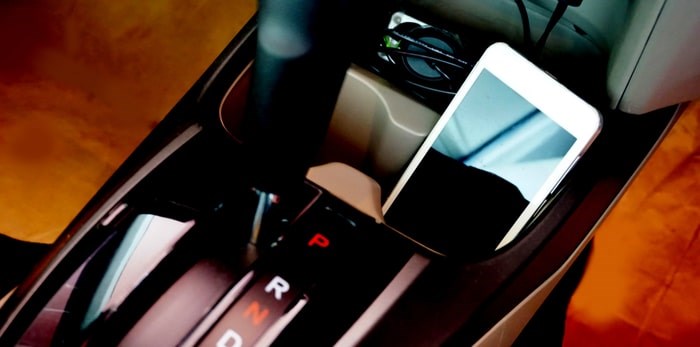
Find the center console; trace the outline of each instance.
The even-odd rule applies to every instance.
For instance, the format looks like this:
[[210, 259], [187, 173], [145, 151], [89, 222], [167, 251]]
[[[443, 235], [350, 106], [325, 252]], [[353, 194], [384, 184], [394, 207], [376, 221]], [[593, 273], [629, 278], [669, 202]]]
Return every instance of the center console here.
[[[0, 345], [182, 345], [186, 346], [313, 345], [510, 345], [592, 237], [597, 223], [671, 124], [677, 108], [664, 108], [643, 117], [605, 110], [603, 132], [552, 198], [514, 242], [485, 258], [467, 261], [439, 254], [385, 225], [380, 207], [397, 178], [438, 117], [440, 109], [421, 100], [363, 64], [363, 59], [341, 63], [344, 76], [335, 88], [317, 80], [285, 86], [284, 93], [315, 83], [313, 97], [291, 100], [272, 114], [288, 112], [291, 119], [271, 131], [266, 124], [250, 125], [251, 100], [264, 77], [255, 74], [258, 22], [254, 18], [70, 225], [39, 269], [11, 295], [0, 313]], [[293, 122], [304, 117], [302, 105], [326, 94], [337, 94], [337, 103], [330, 103], [331, 118], [311, 121], [328, 127], [328, 134], [318, 138], [317, 128], [307, 133], [286, 130], [309, 127]], [[270, 147], [264, 140], [249, 138], [254, 131], [271, 132], [289, 148]], [[299, 143], [289, 137], [304, 136], [302, 147], [321, 147], [298, 159]]]

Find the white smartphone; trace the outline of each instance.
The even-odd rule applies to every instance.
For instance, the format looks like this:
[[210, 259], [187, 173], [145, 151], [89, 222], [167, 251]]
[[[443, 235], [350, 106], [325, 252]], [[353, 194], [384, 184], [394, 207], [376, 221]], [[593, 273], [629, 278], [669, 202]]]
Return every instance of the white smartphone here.
[[477, 257], [492, 253], [515, 239], [526, 224], [557, 186], [598, 134], [602, 124], [599, 112], [506, 44], [497, 42], [486, 50], [409, 164], [383, 206], [385, 224], [440, 254], [467, 253], [459, 255]]

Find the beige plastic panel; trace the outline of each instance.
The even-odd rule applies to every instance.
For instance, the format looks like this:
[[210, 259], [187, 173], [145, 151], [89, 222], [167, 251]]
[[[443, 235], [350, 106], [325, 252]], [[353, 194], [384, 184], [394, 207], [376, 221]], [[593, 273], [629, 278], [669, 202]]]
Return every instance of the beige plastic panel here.
[[306, 177], [311, 181], [325, 189], [346, 203], [367, 215], [373, 218], [379, 223], [384, 222], [381, 207], [381, 189], [378, 183], [368, 176], [353, 168], [343, 163], [334, 162], [313, 167], [309, 170]]
[[435, 112], [394, 89], [383, 80], [360, 68], [353, 66], [348, 72], [339, 96], [330, 126], [328, 136], [321, 149], [322, 162], [341, 162], [361, 170], [374, 178], [383, 178], [400, 172], [415, 152], [440, 115]]
[[644, 50], [647, 43], [647, 38], [650, 36], [665, 0], [646, 0], [633, 3], [625, 26], [618, 42], [614, 46], [610, 58], [608, 69], [608, 77], [607, 82], [608, 94], [611, 100], [611, 107], [616, 108], [619, 103], [631, 77], [632, 77], [638, 61]]
[[700, 98], [700, 46], [696, 43], [700, 32], [700, 0], [637, 0], [634, 4], [627, 26], [611, 57], [608, 78], [608, 91], [612, 101], [612, 106], [632, 114], [643, 114], [664, 107]]

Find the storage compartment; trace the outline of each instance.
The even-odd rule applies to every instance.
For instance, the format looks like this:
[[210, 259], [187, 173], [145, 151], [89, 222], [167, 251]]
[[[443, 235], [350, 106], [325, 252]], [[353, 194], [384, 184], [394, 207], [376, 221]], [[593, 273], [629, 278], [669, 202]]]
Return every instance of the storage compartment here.
[[[600, 107], [607, 107], [609, 101], [605, 91], [607, 62], [612, 48], [620, 34], [629, 8], [625, 2], [602, 2], [594, 0], [584, 1], [580, 7], [567, 7], [559, 20], [556, 14], [557, 1], [523, 1], [522, 13], [515, 0], [485, 1], [454, 1], [450, 0], [434, 1], [412, 0], [403, 2], [391, 13], [386, 14], [385, 24], [386, 30], [375, 35], [377, 50], [367, 52], [359, 57], [360, 64], [393, 82], [410, 93], [417, 95], [417, 99], [439, 112], [452, 99], [445, 94], [452, 94], [487, 47], [496, 42], [505, 42], [587, 101]], [[448, 64], [443, 63], [445, 56], [419, 48], [417, 44], [411, 44], [409, 38], [427, 43], [452, 55], [456, 58]], [[462, 67], [462, 71], [450, 71], [453, 62]], [[376, 59], [385, 54], [390, 58]], [[544, 32], [547, 26], [551, 26], [551, 31]], [[427, 60], [422, 55], [430, 55]]]
[[[696, 64], [700, 57], [700, 50], [694, 41], [700, 25], [700, 2], [691, 0], [676, 1], [658, 0], [619, 1], [597, 0], [584, 0], [576, 7], [577, 1], [569, 1], [574, 6], [569, 6], [550, 32], [541, 56], [532, 56], [541, 67], [549, 71], [570, 88], [601, 108], [617, 109], [630, 114], [640, 115], [669, 106], [700, 98], [700, 65]], [[515, 0], [480, 1], [476, 0], [408, 0], [402, 2], [401, 10], [447, 29], [462, 34], [467, 46], [474, 46], [471, 41], [476, 38], [488, 38], [507, 42], [526, 51], [528, 46], [524, 31], [525, 24]], [[549, 0], [524, 0], [523, 4], [527, 10], [531, 42], [538, 41], [559, 3], [567, 1]]]
[[[316, 165], [332, 162], [340, 162], [351, 166], [363, 172], [384, 185], [389, 185], [392, 180], [403, 171], [404, 165], [413, 155], [440, 115], [398, 90], [383, 79], [357, 66], [351, 66], [346, 75], [333, 115], [326, 139], [319, 153]], [[239, 136], [238, 131], [245, 106], [245, 98], [249, 84], [249, 73], [247, 72], [234, 83], [224, 99], [220, 112], [220, 119], [226, 130], [235, 137]], [[383, 187], [385, 191], [392, 187]]]

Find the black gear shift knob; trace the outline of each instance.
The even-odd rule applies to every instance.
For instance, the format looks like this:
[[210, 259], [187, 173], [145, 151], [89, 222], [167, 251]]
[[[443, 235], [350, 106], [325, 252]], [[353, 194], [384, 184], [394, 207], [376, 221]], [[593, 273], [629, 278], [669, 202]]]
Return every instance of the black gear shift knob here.
[[331, 0], [263, 0], [259, 2], [256, 58], [253, 67], [253, 80], [243, 127], [244, 142], [248, 150], [251, 173], [256, 188], [268, 193], [281, 194], [301, 183], [323, 140], [350, 60], [345, 36], [348, 13], [347, 1]]

